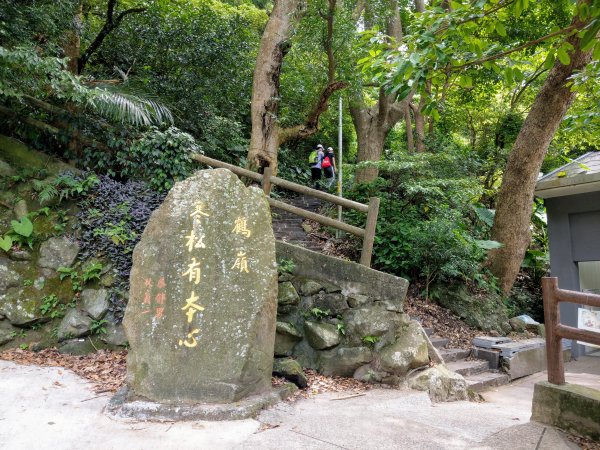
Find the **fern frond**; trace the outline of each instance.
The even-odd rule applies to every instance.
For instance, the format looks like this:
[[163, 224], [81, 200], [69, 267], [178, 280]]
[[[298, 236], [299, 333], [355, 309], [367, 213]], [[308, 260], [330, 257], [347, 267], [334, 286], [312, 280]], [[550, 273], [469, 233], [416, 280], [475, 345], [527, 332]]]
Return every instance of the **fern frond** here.
[[173, 117], [171, 111], [164, 105], [156, 101], [133, 94], [121, 92], [115, 92], [100, 88], [97, 88], [97, 94], [91, 103], [91, 107], [98, 113], [107, 117], [112, 120], [119, 121], [123, 123], [129, 123], [135, 126], [140, 126], [159, 125], [163, 123], [173, 124]]

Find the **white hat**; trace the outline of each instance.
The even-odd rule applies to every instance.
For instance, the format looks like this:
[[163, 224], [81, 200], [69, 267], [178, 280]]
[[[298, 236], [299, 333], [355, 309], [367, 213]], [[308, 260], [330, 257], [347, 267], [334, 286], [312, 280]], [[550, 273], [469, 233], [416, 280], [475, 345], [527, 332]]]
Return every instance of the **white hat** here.
[[332, 147], [328, 147], [327, 151], [328, 150], [329, 151], [333, 151], [333, 148]]
[[317, 147], [318, 148], [319, 148], [323, 149], [323, 145], [322, 144], [318, 144]]

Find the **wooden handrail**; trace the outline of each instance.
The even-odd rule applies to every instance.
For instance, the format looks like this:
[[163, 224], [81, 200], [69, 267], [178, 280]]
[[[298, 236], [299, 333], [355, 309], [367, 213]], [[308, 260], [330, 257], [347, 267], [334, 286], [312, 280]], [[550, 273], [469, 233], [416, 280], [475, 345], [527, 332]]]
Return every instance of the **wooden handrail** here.
[[[261, 183], [263, 189], [268, 198], [269, 204], [274, 207], [340, 230], [347, 232], [362, 238], [363, 242], [360, 263], [370, 268], [380, 200], [376, 197], [370, 198], [369, 205], [363, 204], [301, 185], [272, 175], [272, 170], [269, 166], [264, 169], [264, 175], [214, 159], [201, 154], [192, 154], [191, 159], [211, 167], [226, 168], [239, 176], [248, 178], [257, 182]], [[366, 225], [364, 229], [350, 225], [338, 220], [334, 219], [296, 207], [269, 197], [272, 185], [274, 185], [303, 194], [327, 201], [340, 206], [356, 210], [367, 214]]]
[[546, 339], [546, 346], [548, 369], [548, 382], [559, 385], [565, 384], [564, 365], [562, 351], [562, 339], [572, 339], [600, 346], [600, 333], [560, 324], [560, 316], [559, 303], [564, 302], [580, 304], [596, 307], [600, 307], [600, 295], [588, 294], [580, 292], [559, 289], [557, 277], [543, 277], [542, 286]]

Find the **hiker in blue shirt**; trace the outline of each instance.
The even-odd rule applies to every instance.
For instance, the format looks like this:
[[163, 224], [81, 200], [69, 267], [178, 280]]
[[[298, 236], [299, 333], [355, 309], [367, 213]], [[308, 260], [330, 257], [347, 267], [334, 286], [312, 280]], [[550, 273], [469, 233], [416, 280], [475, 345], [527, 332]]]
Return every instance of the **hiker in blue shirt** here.
[[321, 169], [321, 165], [324, 155], [324, 147], [319, 143], [316, 148], [309, 156], [309, 162], [310, 166], [313, 185], [315, 189], [320, 189], [320, 183], [322, 170]]

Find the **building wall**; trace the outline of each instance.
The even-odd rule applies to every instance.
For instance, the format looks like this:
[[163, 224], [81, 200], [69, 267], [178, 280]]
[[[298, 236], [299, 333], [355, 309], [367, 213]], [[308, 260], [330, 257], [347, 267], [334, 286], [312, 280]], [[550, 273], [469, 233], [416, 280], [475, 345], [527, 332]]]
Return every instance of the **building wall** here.
[[[600, 192], [545, 199], [545, 203], [547, 208], [550, 255], [551, 276], [559, 278], [559, 288], [573, 290], [580, 290], [579, 279], [579, 273], [577, 263], [581, 261], [600, 261]], [[577, 327], [577, 305], [565, 303], [560, 303], [561, 323]], [[580, 354], [582, 347], [572, 349], [574, 357]]]

